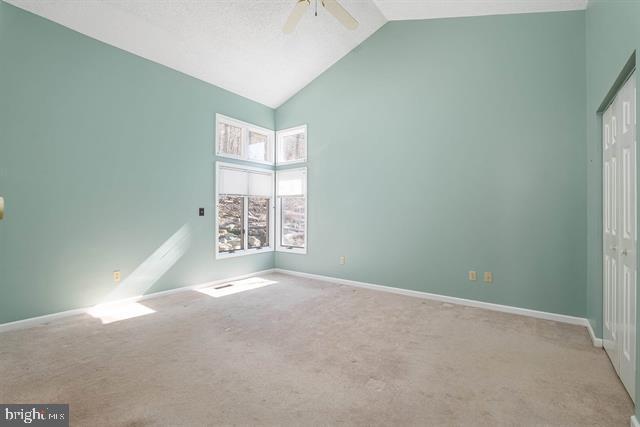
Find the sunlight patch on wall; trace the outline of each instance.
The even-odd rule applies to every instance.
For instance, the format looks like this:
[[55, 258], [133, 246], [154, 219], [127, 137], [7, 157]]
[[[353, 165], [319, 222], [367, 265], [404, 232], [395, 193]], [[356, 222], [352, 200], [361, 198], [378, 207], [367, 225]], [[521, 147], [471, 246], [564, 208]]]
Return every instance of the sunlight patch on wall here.
[[115, 301], [143, 295], [185, 254], [189, 247], [191, 242], [191, 232], [189, 224], [185, 224], [157, 249], [124, 280], [111, 292], [106, 297], [103, 301]]
[[185, 224], [169, 238], [112, 291], [104, 298], [105, 302], [97, 305], [87, 310], [88, 314], [95, 318], [99, 318], [105, 324], [153, 313], [156, 311], [134, 301], [145, 294], [187, 251], [191, 242], [191, 231], [189, 225]]

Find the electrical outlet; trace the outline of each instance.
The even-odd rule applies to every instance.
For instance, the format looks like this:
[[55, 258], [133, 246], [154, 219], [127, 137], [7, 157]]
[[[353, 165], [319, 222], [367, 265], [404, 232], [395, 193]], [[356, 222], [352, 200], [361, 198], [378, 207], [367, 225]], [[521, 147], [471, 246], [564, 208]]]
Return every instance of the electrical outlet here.
[[113, 279], [115, 283], [119, 283], [121, 280], [121, 272], [118, 270], [113, 272]]
[[340, 256], [339, 260], [340, 264], [340, 265], [344, 265], [346, 262], [346, 257], [344, 256]]
[[492, 283], [493, 281], [493, 277], [492, 272], [485, 272], [484, 275], [483, 281], [486, 283]]
[[475, 271], [469, 271], [468, 274], [468, 280], [471, 281], [476, 281], [477, 279], [477, 272]]

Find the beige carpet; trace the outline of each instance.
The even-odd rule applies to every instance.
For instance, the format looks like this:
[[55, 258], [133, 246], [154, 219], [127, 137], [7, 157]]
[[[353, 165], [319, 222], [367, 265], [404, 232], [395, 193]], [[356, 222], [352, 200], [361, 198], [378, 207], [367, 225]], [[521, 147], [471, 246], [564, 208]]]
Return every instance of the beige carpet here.
[[185, 425], [499, 425], [628, 426], [634, 408], [603, 351], [592, 347], [585, 328], [581, 327], [275, 274], [264, 276], [278, 283], [217, 298], [191, 290], [142, 302], [156, 313], [107, 324], [86, 315], [57, 320], [46, 326], [0, 333], [0, 402], [70, 403], [72, 425], [102, 426]]

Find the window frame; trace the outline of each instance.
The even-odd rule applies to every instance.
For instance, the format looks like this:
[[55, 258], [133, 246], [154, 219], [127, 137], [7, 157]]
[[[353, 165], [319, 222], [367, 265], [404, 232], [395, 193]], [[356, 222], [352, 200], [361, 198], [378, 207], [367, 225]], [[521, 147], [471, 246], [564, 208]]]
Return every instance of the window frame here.
[[[276, 160], [275, 143], [275, 131], [270, 129], [264, 128], [253, 124], [229, 117], [216, 112], [215, 130], [215, 147], [214, 152], [217, 157], [227, 158], [244, 161], [257, 164], [261, 164], [273, 166]], [[220, 151], [220, 135], [219, 131], [221, 123], [241, 128], [241, 152], [240, 156], [226, 153]], [[272, 161], [260, 160], [253, 160], [248, 158], [249, 136], [249, 132], [259, 133], [267, 136], [267, 146], [265, 152], [271, 153]]]
[[[275, 132], [275, 137], [276, 141], [275, 146], [275, 159], [276, 165], [290, 165], [302, 163], [307, 163], [309, 154], [308, 149], [308, 137], [307, 124], [302, 124], [304, 125], [300, 125], [281, 130]], [[286, 161], [280, 161], [282, 144], [283, 137], [298, 134], [300, 133], [304, 133], [305, 139], [305, 157], [301, 159], [292, 160]]]
[[[276, 240], [275, 251], [279, 252], [306, 255], [308, 251], [309, 244], [308, 239], [309, 218], [308, 203], [308, 171], [306, 166], [301, 167], [289, 168], [275, 171], [275, 204]], [[305, 212], [304, 235], [304, 247], [302, 248], [282, 246], [282, 197], [300, 197], [298, 196], [280, 196], [278, 193], [278, 179], [277, 174], [279, 173], [293, 171], [297, 171], [302, 169], [305, 173], [305, 183], [304, 206]]]
[[215, 256], [216, 260], [221, 259], [232, 258], [274, 251], [275, 228], [275, 215], [273, 215], [275, 208], [275, 187], [272, 188], [272, 192], [269, 203], [269, 245], [261, 248], [248, 248], [248, 207], [249, 203], [248, 199], [252, 197], [264, 197], [266, 196], [237, 195], [244, 198], [243, 205], [243, 245], [244, 249], [231, 252], [219, 252], [219, 213], [218, 200], [220, 195], [219, 190], [220, 169], [224, 167], [249, 171], [264, 173], [270, 175], [272, 183], [275, 186], [275, 171], [273, 170], [249, 166], [241, 164], [216, 161], [214, 187], [215, 185], [214, 214], [215, 242], [214, 246]]

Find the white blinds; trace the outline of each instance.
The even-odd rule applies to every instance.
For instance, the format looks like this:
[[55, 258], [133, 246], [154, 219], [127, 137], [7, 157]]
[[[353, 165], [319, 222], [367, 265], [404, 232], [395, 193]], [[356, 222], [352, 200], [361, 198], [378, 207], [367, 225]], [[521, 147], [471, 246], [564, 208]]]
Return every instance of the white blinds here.
[[296, 169], [284, 170], [276, 172], [277, 186], [277, 196], [306, 196], [307, 178], [307, 168], [298, 168]]
[[[218, 193], [221, 194], [251, 196], [272, 197], [274, 188], [273, 176], [273, 172], [267, 171], [255, 171], [226, 165], [219, 167], [218, 178]], [[307, 168], [295, 168], [276, 172], [276, 180], [277, 196], [306, 196], [307, 188]]]
[[248, 176], [246, 171], [234, 168], [220, 167], [218, 177], [218, 192], [221, 194], [226, 194], [247, 195], [248, 191]]
[[273, 194], [273, 174], [270, 172], [260, 172], [224, 166], [219, 168], [218, 179], [218, 194], [225, 194], [271, 197]]
[[262, 196], [271, 197], [273, 193], [274, 182], [273, 181], [273, 174], [269, 173], [262, 173], [248, 172], [249, 180], [249, 195], [254, 196]]

